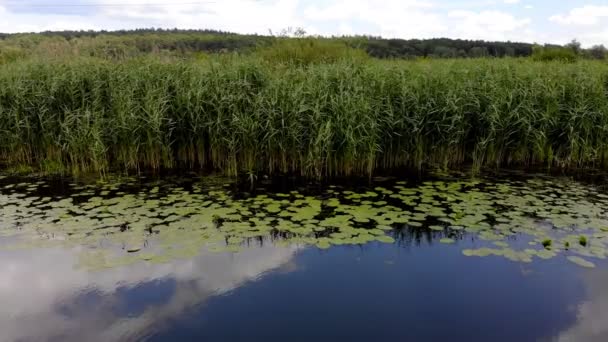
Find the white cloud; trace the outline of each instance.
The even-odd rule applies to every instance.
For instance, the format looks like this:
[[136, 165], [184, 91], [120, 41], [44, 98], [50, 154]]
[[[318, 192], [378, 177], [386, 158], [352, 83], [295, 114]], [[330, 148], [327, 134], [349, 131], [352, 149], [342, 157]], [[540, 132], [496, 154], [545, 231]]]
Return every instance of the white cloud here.
[[600, 23], [600, 19], [604, 18], [608, 18], [608, 6], [602, 6], [588, 5], [586, 6], [572, 9], [569, 13], [565, 14], [561, 14], [555, 15], [550, 17], [550, 21], [552, 21], [562, 25], [572, 25], [591, 26], [596, 25]]
[[[276, 31], [291, 26], [307, 27], [298, 17], [297, 12], [298, 0], [272, 0], [266, 1], [244, 0], [225, 0], [207, 3], [197, 4], [180, 3], [168, 5], [142, 5], [142, 0], [124, 0], [119, 3], [125, 6], [114, 6], [96, 7], [92, 14], [53, 14], [37, 12], [23, 13], [10, 12], [7, 8], [0, 19], [0, 32], [19, 32], [53, 30], [104, 29], [109, 30], [148, 27], [175, 28], [206, 28], [245, 33], [267, 33], [269, 29]], [[116, 0], [96, 0], [99, 5], [117, 4]]]
[[585, 47], [589, 47], [593, 45], [597, 45], [602, 44], [608, 47], [608, 27], [600, 31], [585, 32], [578, 35], [577, 38], [581, 43]]
[[337, 21], [341, 26], [345, 22], [362, 22], [367, 26], [373, 28], [374, 32], [365, 32], [388, 37], [399, 37], [406, 38], [435, 36], [447, 29], [440, 15], [432, 10], [436, 7], [428, 1], [405, 0], [407, 1], [390, 0], [381, 2], [369, 0], [338, 0], [323, 6], [309, 6], [304, 11], [304, 18], [312, 23]]
[[[531, 17], [550, 17], [550, 9], [540, 6], [533, 7], [531, 1], [499, 0], [483, 0], [448, 2], [444, 0], [331, 0], [310, 2], [302, 0], [213, 0], [207, 3], [193, 4], [186, 1], [173, 3], [169, 5], [142, 5], [143, 0], [87, 0], [87, 3], [110, 4], [115, 6], [94, 7], [75, 11], [49, 11], [40, 8], [30, 11], [15, 12], [13, 7], [0, 4], [0, 32], [15, 32], [53, 30], [103, 29], [110, 30], [148, 27], [198, 29], [214, 29], [244, 33], [266, 34], [270, 30], [277, 32], [288, 27], [301, 27], [311, 34], [329, 35], [352, 34], [366, 34], [394, 38], [426, 38], [441, 37], [470, 39], [505, 40], [546, 43], [564, 43], [576, 36], [585, 46], [606, 43], [605, 26], [600, 25], [603, 17], [608, 17], [608, 6], [583, 6], [551, 17], [551, 22], [532, 22]], [[514, 10], [526, 8], [526, 15], [519, 14]], [[521, 4], [517, 6], [499, 6], [505, 4]]]
[[521, 0], [504, 0], [504, 3], [509, 4], [517, 4], [521, 2]]
[[[264, 1], [242, 0], [224, 0], [211, 3], [168, 6], [130, 6], [126, 8], [118, 7], [109, 7], [104, 9], [103, 16], [113, 19], [128, 20], [135, 22], [146, 22], [156, 27], [205, 28], [219, 29], [242, 33], [267, 33], [269, 29], [276, 31], [291, 26], [305, 26], [297, 15], [298, 0], [280, 0]], [[125, 3], [142, 4], [137, 0], [129, 0]], [[115, 0], [102, 0], [108, 3], [115, 3]]]
[[516, 39], [517, 36], [521, 36], [521, 32], [526, 32], [528, 35], [532, 33], [528, 27], [532, 20], [528, 18], [519, 19], [508, 13], [499, 11], [484, 11], [478, 12], [457, 10], [449, 12], [448, 17], [456, 19], [457, 23], [454, 25], [456, 33], [461, 36], [478, 39], [484, 39], [501, 40]]
[[351, 25], [350, 25], [346, 23], [341, 23], [338, 29], [339, 30], [339, 34], [344, 35], [353, 35], [355, 31], [354, 30]]
[[329, 4], [323, 7], [315, 6], [308, 7], [305, 11], [305, 16], [315, 20], [342, 20], [355, 18], [372, 20], [367, 14], [374, 13], [390, 14], [390, 12], [404, 14], [404, 12], [411, 11], [431, 9], [435, 6], [431, 3], [426, 1], [407, 0], [403, 1], [390, 0], [379, 3], [375, 1], [367, 0], [353, 0], [349, 1], [343, 0], [328, 2]]

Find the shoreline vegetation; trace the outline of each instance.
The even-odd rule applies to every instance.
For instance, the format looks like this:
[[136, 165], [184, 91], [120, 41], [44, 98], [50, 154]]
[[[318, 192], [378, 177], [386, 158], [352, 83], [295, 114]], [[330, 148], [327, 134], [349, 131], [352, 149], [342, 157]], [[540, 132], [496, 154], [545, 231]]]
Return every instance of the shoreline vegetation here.
[[8, 168], [73, 173], [172, 168], [215, 169], [228, 175], [289, 173], [312, 177], [372, 175], [376, 169], [440, 167], [446, 169], [472, 163], [474, 169], [499, 166], [596, 167], [608, 167], [608, 63], [576, 57], [568, 48], [537, 48], [533, 58], [421, 59], [416, 60], [378, 59], [334, 39], [283, 39], [247, 53], [199, 53], [189, 58], [157, 54], [121, 59], [78, 56], [69, 58], [19, 57], [0, 63], [0, 161]]

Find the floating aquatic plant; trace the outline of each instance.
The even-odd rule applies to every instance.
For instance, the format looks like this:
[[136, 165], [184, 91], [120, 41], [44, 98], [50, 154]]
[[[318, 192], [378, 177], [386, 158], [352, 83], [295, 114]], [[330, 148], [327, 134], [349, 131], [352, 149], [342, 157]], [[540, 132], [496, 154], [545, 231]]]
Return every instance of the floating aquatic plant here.
[[[187, 190], [178, 184], [135, 185], [137, 180], [83, 186], [73, 183], [70, 195], [42, 196], [37, 192], [48, 184], [41, 182], [26, 182], [0, 185], [0, 235], [15, 242], [2, 248], [22, 248], [60, 245], [103, 253], [104, 257], [98, 265], [104, 267], [138, 261], [159, 262], [196, 255], [203, 248], [216, 252], [236, 252], [254, 243], [294, 244], [316, 246], [323, 249], [344, 245], [360, 245], [373, 242], [392, 243], [399, 239], [401, 230], [430, 234], [443, 243], [453, 243], [468, 234], [486, 247], [462, 251], [467, 256], [496, 256], [519, 262], [531, 262], [533, 258], [550, 259], [562, 253], [561, 246], [580, 257], [602, 259], [607, 257], [608, 231], [608, 198], [599, 195], [594, 188], [577, 183], [543, 179], [528, 181], [434, 181], [416, 185], [399, 184], [360, 191], [342, 190], [334, 186], [314, 196], [298, 192], [237, 197], [223, 181], [213, 184], [194, 184]], [[546, 248], [518, 250], [511, 248], [511, 240], [525, 238], [531, 247], [541, 245]], [[573, 233], [576, 229], [584, 230], [584, 235]], [[354, 202], [363, 198], [370, 200]]]
[[569, 260], [574, 263], [582, 267], [587, 268], [594, 268], [595, 266], [595, 264], [580, 257], [576, 256], [569, 256], [568, 259]]

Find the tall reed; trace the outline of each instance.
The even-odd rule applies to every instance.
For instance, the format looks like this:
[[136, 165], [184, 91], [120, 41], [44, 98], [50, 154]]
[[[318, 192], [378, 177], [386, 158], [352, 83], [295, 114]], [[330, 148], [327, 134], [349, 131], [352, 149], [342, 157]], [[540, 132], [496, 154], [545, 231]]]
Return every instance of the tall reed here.
[[608, 157], [608, 66], [599, 62], [549, 63], [518, 59], [491, 60], [367, 61], [348, 59], [305, 65], [277, 64], [262, 58], [223, 56], [203, 61], [173, 61], [169, 63], [149, 58], [115, 62], [87, 59], [68, 61], [22, 61], [0, 66], [0, 156], [5, 165], [63, 165], [74, 172], [89, 171], [156, 169], [168, 167], [215, 168], [230, 174], [245, 172], [287, 172], [316, 177], [339, 175], [368, 175], [379, 169], [433, 165], [448, 168], [471, 162], [475, 167], [509, 165], [540, 165], [564, 167], [594, 166], [606, 167]]

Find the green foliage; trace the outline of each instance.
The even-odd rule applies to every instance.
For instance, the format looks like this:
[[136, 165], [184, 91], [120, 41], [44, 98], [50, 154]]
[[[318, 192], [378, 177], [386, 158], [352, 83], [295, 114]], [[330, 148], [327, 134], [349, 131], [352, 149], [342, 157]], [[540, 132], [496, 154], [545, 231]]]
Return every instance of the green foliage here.
[[584, 236], [580, 236], [579, 240], [579, 244], [582, 246], [587, 246], [587, 244], [588, 242], [586, 237]]
[[60, 175], [65, 174], [67, 170], [66, 170], [65, 166], [58, 161], [56, 160], [43, 160], [40, 164], [39, 169], [46, 175]]
[[23, 164], [16, 164], [11, 166], [4, 170], [3, 170], [6, 174], [15, 175], [26, 175], [24, 176], [30, 175], [35, 172], [35, 170], [31, 165]]
[[365, 51], [350, 47], [343, 42], [328, 39], [308, 38], [297, 38], [293, 39], [285, 38], [280, 38], [275, 43], [270, 46], [257, 48], [256, 54], [268, 62], [289, 65], [304, 66], [312, 64], [327, 63], [334, 63], [343, 60], [356, 61], [360, 62], [368, 58]]
[[548, 239], [546, 239], [542, 241], [542, 244], [544, 248], [549, 249], [551, 248], [552, 244], [552, 240]]
[[574, 39], [572, 41], [565, 45], [565, 48], [572, 50], [576, 55], [579, 55], [581, 53], [582, 49], [581, 43], [578, 40]]
[[[187, 57], [197, 52], [216, 53], [236, 52], [248, 53], [262, 46], [269, 46], [276, 42], [302, 39], [305, 35], [304, 31], [296, 29], [283, 30], [278, 37], [253, 35], [245, 35], [208, 30], [169, 30], [141, 29], [132, 31], [99, 32], [95, 31], [72, 31], [46, 32], [39, 34], [16, 34], [12, 35], [0, 34], [0, 40], [4, 40], [17, 47], [22, 48], [30, 54], [48, 58], [62, 55], [66, 58], [72, 56], [94, 56], [100, 58], [115, 60], [159, 53], [181, 57]], [[419, 57], [457, 58], [462, 57], [521, 57], [530, 56], [532, 52], [532, 44], [509, 42], [494, 42], [446, 39], [407, 40], [399, 39], [384, 39], [376, 37], [354, 36], [346, 37], [323, 38], [321, 44], [328, 42], [345, 44], [354, 48], [365, 50], [370, 56], [381, 58], [401, 58], [412, 59]], [[311, 37], [307, 40], [320, 40]]]
[[[0, 34], [0, 46], [4, 45], [22, 49], [26, 55], [44, 58], [55, 57], [63, 58], [80, 57], [93, 57], [111, 60], [120, 60], [152, 55], [160, 55], [172, 58], [196, 58], [199, 51], [212, 54], [234, 52], [247, 54], [265, 47], [290, 43], [286, 45], [293, 49], [301, 40], [312, 41], [320, 49], [340, 49], [342, 44], [366, 51], [370, 57], [387, 58], [415, 59], [419, 57], [446, 58], [517, 57], [530, 57], [533, 52], [533, 44], [513, 42], [497, 42], [440, 38], [436, 39], [386, 39], [368, 36], [349, 36], [326, 38], [306, 38], [303, 30], [291, 28], [283, 31], [277, 36], [246, 35], [210, 30], [172, 30], [150, 29], [108, 31], [69, 31], [47, 32], [36, 34]], [[586, 50], [581, 48], [580, 44], [575, 40], [563, 47], [553, 45], [535, 49], [566, 50], [571, 53], [551, 51], [540, 53], [541, 60], [570, 59], [573, 54], [582, 57], [600, 59], [605, 57], [605, 47], [596, 46]]]
[[579, 57], [577, 53], [573, 48], [561, 47], [542, 47], [538, 46], [533, 49], [532, 59], [536, 61], [548, 62], [549, 61], [571, 62], [575, 62]]
[[26, 54], [25, 54], [24, 50], [17, 47], [9, 46], [4, 46], [0, 44], [0, 65], [3, 64], [11, 63], [21, 59], [25, 58]]
[[381, 58], [402, 58], [413, 59], [417, 57], [430, 57], [451, 58], [468, 57], [472, 58], [487, 57], [527, 57], [531, 55], [532, 51], [532, 44], [509, 42], [494, 42], [453, 39], [444, 39], [446, 38], [421, 40], [415, 39], [410, 40], [396, 39], [385, 39], [370, 37], [348, 37], [343, 38], [354, 45], [364, 48], [370, 56]]
[[587, 52], [590, 58], [602, 60], [606, 59], [608, 55], [608, 49], [603, 45], [596, 45], [592, 47], [587, 51]]
[[289, 172], [316, 177], [339, 175], [368, 175], [378, 169], [435, 166], [446, 168], [472, 163], [475, 167], [510, 165], [542, 165], [560, 167], [605, 167], [608, 162], [608, 99], [605, 95], [608, 76], [608, 65], [584, 60], [576, 63], [541, 63], [518, 59], [426, 60], [416, 62], [370, 60], [364, 64], [341, 60], [331, 63], [312, 63], [305, 68], [268, 62], [260, 58], [230, 55], [212, 56], [205, 62], [151, 58], [132, 59], [122, 62], [96, 59], [50, 60], [24, 60], [0, 67], [0, 160], [9, 165], [61, 165], [71, 171], [119, 169], [158, 169], [164, 167], [215, 168], [228, 174]]

